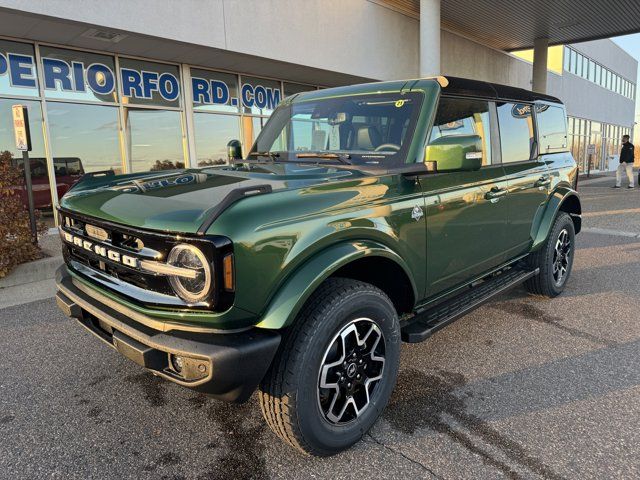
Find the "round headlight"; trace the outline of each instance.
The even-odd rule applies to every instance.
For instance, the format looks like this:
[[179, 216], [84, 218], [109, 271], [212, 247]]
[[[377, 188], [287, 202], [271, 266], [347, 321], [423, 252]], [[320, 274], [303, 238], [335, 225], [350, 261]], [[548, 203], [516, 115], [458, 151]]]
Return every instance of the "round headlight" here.
[[196, 303], [206, 299], [210, 292], [212, 281], [212, 274], [210, 265], [206, 257], [202, 251], [196, 247], [188, 244], [179, 244], [172, 249], [168, 258], [168, 263], [174, 266], [194, 271], [193, 279], [187, 276], [169, 275], [169, 281], [176, 294], [185, 301], [189, 303]]

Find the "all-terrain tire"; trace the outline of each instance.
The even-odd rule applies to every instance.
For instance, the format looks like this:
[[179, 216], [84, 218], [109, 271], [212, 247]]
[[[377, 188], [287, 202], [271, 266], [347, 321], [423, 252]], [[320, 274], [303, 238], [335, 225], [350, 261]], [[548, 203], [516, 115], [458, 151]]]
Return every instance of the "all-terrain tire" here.
[[[350, 279], [330, 278], [322, 284], [306, 303], [293, 324], [284, 335], [280, 348], [259, 389], [259, 401], [264, 418], [271, 429], [285, 442], [307, 454], [326, 456], [340, 452], [354, 444], [369, 430], [386, 406], [397, 379], [400, 345], [400, 332], [397, 314], [392, 303], [385, 293], [370, 284]], [[346, 353], [347, 339], [358, 338], [353, 329], [354, 324], [367, 331], [371, 327], [384, 343], [372, 347], [368, 358], [375, 358], [384, 349], [382, 368], [379, 361], [372, 367], [381, 369], [381, 379], [372, 387], [368, 402], [354, 418], [344, 424], [333, 423], [323, 408], [321, 396], [328, 391], [320, 388], [322, 371], [326, 382], [328, 374], [323, 368], [327, 368], [329, 351], [338, 356], [340, 348]], [[330, 389], [327, 394], [336, 396], [339, 401], [351, 398], [350, 394], [338, 395]], [[355, 381], [357, 372], [362, 372], [361, 383], [366, 376], [364, 370], [348, 372]], [[352, 415], [355, 410], [350, 404], [342, 417]], [[350, 380], [338, 372], [336, 382]], [[370, 347], [366, 345], [358, 348], [363, 352]], [[348, 358], [357, 354], [351, 349]]]
[[[575, 228], [571, 218], [566, 212], [559, 212], [555, 220], [548, 238], [544, 245], [538, 250], [529, 255], [527, 261], [530, 268], [539, 268], [539, 274], [526, 281], [524, 285], [530, 293], [551, 298], [557, 296], [564, 291], [571, 273], [575, 248]], [[564, 273], [559, 279], [558, 272], [564, 269]], [[562, 254], [559, 250], [564, 250], [569, 249]], [[562, 266], [558, 271], [559, 261]]]

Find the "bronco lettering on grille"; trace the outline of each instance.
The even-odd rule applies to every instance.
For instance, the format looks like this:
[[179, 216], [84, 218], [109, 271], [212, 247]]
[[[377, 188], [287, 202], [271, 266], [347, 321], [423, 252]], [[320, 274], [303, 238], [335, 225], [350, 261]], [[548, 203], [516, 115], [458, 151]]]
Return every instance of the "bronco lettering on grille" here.
[[63, 232], [63, 236], [65, 241], [97, 255], [133, 268], [139, 268], [139, 259], [132, 256], [122, 254], [116, 250], [112, 250], [100, 244], [85, 240], [68, 232]]

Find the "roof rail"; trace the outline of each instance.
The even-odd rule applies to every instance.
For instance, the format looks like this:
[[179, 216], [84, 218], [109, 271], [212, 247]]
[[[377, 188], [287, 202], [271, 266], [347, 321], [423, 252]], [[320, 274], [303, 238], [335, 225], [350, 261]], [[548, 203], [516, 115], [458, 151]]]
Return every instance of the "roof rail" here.
[[420, 79], [429, 79], [436, 80], [443, 89], [449, 85], [449, 80], [444, 76], [429, 76], [427, 77], [423, 77]]

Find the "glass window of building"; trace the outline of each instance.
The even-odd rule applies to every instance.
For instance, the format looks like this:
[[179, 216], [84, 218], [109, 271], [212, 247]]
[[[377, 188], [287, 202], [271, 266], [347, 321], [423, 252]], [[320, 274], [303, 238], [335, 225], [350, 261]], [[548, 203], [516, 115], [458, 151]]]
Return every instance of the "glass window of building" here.
[[191, 69], [191, 82], [194, 110], [201, 111], [239, 113], [240, 109], [239, 103], [240, 97], [238, 91], [238, 76], [231, 74], [198, 69]]
[[47, 106], [50, 139], [55, 172], [59, 192], [61, 183], [65, 185], [70, 181], [68, 177], [72, 174], [77, 175], [87, 172], [113, 170], [117, 173], [123, 173], [120, 151], [118, 113], [117, 107], [56, 102], [49, 102]]
[[231, 140], [240, 139], [239, 117], [234, 115], [224, 115], [201, 113], [194, 114], [194, 129], [196, 156], [197, 156], [196, 163], [198, 167], [221, 164], [227, 163], [227, 143]]
[[536, 108], [536, 114], [540, 147], [540, 153], [549, 153], [565, 151], [567, 144], [567, 130], [566, 117], [563, 109], [558, 107], [552, 107], [545, 105], [538, 105]]
[[581, 76], [582, 76], [582, 63], [583, 65], [582, 59], [583, 59], [582, 55], [578, 53], [577, 56], [576, 75]]
[[574, 74], [576, 73], [577, 69], [576, 64], [577, 66], [577, 55], [575, 51], [571, 49], [570, 50], [570, 72]]
[[569, 48], [565, 46], [563, 50], [563, 66], [564, 70], [569, 71], [571, 63], [570, 61], [571, 57], [571, 52]]
[[602, 67], [598, 64], [596, 64], [595, 67], [595, 83], [600, 84], [601, 82]]
[[181, 112], [177, 111], [150, 109], [142, 109], [126, 108], [125, 113], [125, 122], [127, 138], [128, 155], [131, 163], [131, 171], [136, 172], [154, 170], [163, 170], [181, 168], [185, 167], [184, 144], [184, 137], [181, 116]]
[[277, 81], [243, 76], [241, 79], [242, 83], [241, 92], [241, 100], [243, 107], [243, 113], [257, 115], [270, 115], [281, 100], [282, 94], [280, 87], [280, 82]]
[[35, 63], [35, 54], [33, 45], [17, 42], [8, 41], [0, 39], [0, 95], [8, 95], [24, 97], [35, 97], [39, 96], [37, 76], [37, 71]]
[[589, 60], [588, 58], [583, 56], [583, 66], [582, 75], [585, 79], [588, 78], [589, 64]]
[[589, 74], [588, 79], [593, 82], [595, 82], [595, 62], [589, 60]]
[[312, 91], [316, 90], [316, 87], [308, 85], [284, 82], [283, 86], [284, 90], [284, 96], [285, 98], [298, 93], [304, 93], [302, 92]]
[[[22, 152], [15, 149], [15, 143], [11, 107], [18, 104], [28, 107], [28, 117], [33, 151], [29, 152], [34, 203], [36, 209], [41, 210], [46, 223], [53, 227], [52, 198], [50, 188], [49, 177], [45, 153], [43, 133], [43, 119], [41, 109], [40, 101], [5, 99], [0, 99], [0, 160], [9, 161], [22, 170], [24, 169], [22, 156]], [[27, 206], [27, 197], [26, 190], [23, 185], [20, 192], [24, 205]], [[61, 193], [67, 191], [62, 188]]]
[[43, 46], [40, 49], [45, 97], [49, 99], [58, 99], [94, 102], [109, 102], [113, 103], [118, 101], [117, 86], [114, 58], [110, 56]]
[[180, 78], [178, 66], [124, 58], [119, 58], [121, 83], [120, 87], [123, 103], [134, 105], [149, 105], [165, 107], [180, 107]]
[[266, 118], [256, 117], [250, 117], [246, 116], [242, 118], [242, 126], [243, 138], [242, 142], [243, 148], [245, 155], [249, 152], [252, 146], [267, 120]]
[[501, 147], [502, 153], [502, 162], [507, 163], [525, 161], [530, 159], [534, 133], [531, 111], [523, 108], [523, 104], [518, 104], [498, 102], [497, 105]]
[[489, 103], [485, 101], [448, 98], [444, 98], [440, 100], [433, 127], [431, 131], [430, 142], [440, 137], [460, 135], [478, 135], [481, 139], [482, 143], [483, 165], [488, 165], [492, 163], [491, 140], [491, 136], [489, 114]]

